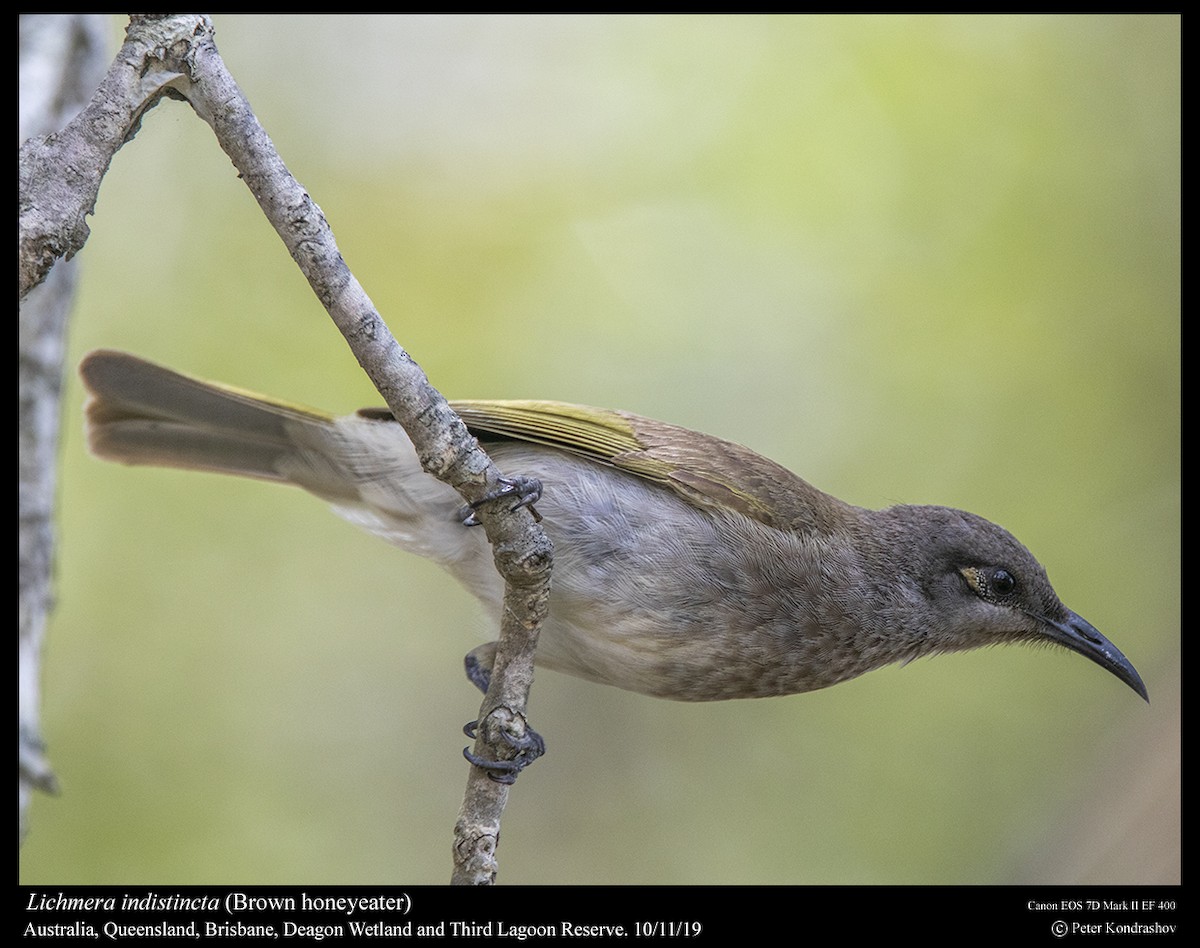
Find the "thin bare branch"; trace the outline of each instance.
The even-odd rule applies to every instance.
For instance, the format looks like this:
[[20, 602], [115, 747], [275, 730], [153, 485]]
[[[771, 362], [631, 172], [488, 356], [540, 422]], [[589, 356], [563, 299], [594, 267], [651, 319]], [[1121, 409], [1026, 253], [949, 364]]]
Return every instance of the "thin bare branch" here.
[[[185, 99], [208, 124], [366, 372], [412, 440], [426, 470], [455, 487], [468, 502], [479, 502], [503, 484], [501, 474], [409, 354], [400, 346], [343, 259], [322, 211], [288, 170], [217, 51], [211, 22], [204, 16], [132, 16], [125, 45], [84, 114], [61, 133], [29, 146], [30, 175], [22, 152], [22, 195], [28, 178], [31, 207], [38, 207], [43, 197], [52, 205], [45, 224], [22, 243], [21, 290], [42, 278], [55, 257], [77, 251], [88, 234], [83, 219], [93, 205], [102, 175], [117, 148], [135, 133], [142, 114], [165, 95]], [[502, 735], [522, 736], [538, 631], [547, 606], [552, 545], [527, 509], [508, 510], [504, 504], [487, 504], [478, 512], [506, 585], [499, 649], [490, 688], [481, 711], [477, 755], [492, 759], [509, 759], [514, 751]], [[495, 842], [508, 789], [472, 766], [462, 810], [454, 834], [455, 882], [490, 882], [495, 879]], [[68, 179], [69, 184], [46, 188], [48, 174]]]

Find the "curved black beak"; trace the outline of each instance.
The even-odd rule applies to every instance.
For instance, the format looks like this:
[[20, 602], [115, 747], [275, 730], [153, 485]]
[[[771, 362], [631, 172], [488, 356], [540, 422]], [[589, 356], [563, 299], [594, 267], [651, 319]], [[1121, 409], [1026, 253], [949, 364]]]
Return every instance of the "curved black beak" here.
[[1093, 626], [1076, 613], [1067, 610], [1065, 621], [1056, 621], [1040, 615], [1034, 616], [1045, 625], [1048, 638], [1089, 659], [1108, 671], [1130, 687], [1145, 700], [1149, 701], [1146, 687], [1136, 669], [1114, 645]]

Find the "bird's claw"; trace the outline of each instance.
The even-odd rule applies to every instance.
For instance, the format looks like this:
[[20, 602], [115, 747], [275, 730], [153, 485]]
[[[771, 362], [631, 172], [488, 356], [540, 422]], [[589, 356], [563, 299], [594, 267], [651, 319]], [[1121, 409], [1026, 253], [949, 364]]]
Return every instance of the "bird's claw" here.
[[[463, 748], [463, 755], [471, 764], [487, 771], [489, 778], [495, 782], [508, 785], [513, 784], [521, 771], [545, 753], [545, 740], [535, 731], [527, 727], [523, 735], [517, 736], [509, 732], [508, 728], [501, 728], [499, 732], [502, 740], [516, 751], [516, 757], [506, 760], [492, 760], [472, 753], [469, 748]], [[463, 733], [475, 740], [479, 721], [472, 721], [463, 726]]]
[[496, 489], [490, 491], [481, 498], [460, 508], [459, 515], [465, 526], [475, 526], [481, 523], [476, 517], [476, 513], [481, 506], [492, 501], [515, 496], [517, 501], [509, 510], [514, 511], [522, 507], [528, 507], [538, 522], [542, 519], [533, 506], [541, 497], [543, 488], [541, 482], [535, 478], [518, 476], [513, 478], [500, 478]]

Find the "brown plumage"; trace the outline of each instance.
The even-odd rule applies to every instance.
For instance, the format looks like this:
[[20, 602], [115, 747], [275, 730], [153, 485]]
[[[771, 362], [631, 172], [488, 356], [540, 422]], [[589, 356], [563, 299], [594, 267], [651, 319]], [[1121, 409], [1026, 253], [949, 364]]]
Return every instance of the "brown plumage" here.
[[[741, 445], [624, 412], [547, 402], [453, 402], [503, 470], [540, 479], [545, 490], [537, 505], [556, 550], [550, 611], [538, 645], [538, 664], [580, 677], [666, 698], [705, 700], [790, 694], [829, 686], [888, 663], [1003, 642], [1057, 643], [1090, 659], [1146, 697], [1146, 689], [1131, 663], [1092, 626], [1061, 603], [1038, 560], [1007, 531], [973, 514], [937, 506], [900, 506], [874, 511], [846, 504]], [[342, 418], [181, 375], [126, 354], [98, 350], [84, 359], [80, 371], [92, 396], [87, 413], [91, 449], [109, 460], [225, 472], [295, 484], [329, 501], [337, 512], [387, 540], [442, 564], [496, 616], [503, 591], [483, 535], [460, 522], [461, 500], [453, 490], [423, 472], [407, 436], [386, 410], [368, 410]], [[486, 645], [474, 653], [486, 665], [491, 653]]]

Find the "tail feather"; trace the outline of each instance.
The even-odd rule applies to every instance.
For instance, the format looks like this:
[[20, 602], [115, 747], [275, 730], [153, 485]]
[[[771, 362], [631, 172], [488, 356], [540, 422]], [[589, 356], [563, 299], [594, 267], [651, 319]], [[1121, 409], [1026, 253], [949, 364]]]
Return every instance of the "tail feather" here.
[[99, 457], [128, 464], [162, 466], [229, 473], [269, 480], [303, 483], [296, 470], [299, 443], [320, 439], [332, 430], [332, 416], [304, 407], [277, 401], [235, 388], [202, 381], [121, 352], [100, 349], [87, 355], [80, 365], [80, 374], [91, 396], [86, 411], [89, 446]]
[[451, 487], [426, 474], [403, 428], [386, 414], [338, 417], [230, 387], [198, 380], [124, 353], [102, 350], [86, 355], [79, 370], [91, 397], [86, 409], [89, 444], [97, 456], [118, 462], [220, 472], [294, 484], [331, 503], [339, 515], [397, 545], [443, 565], [481, 599], [498, 607], [503, 591], [483, 532], [464, 529], [459, 511], [461, 499]]

